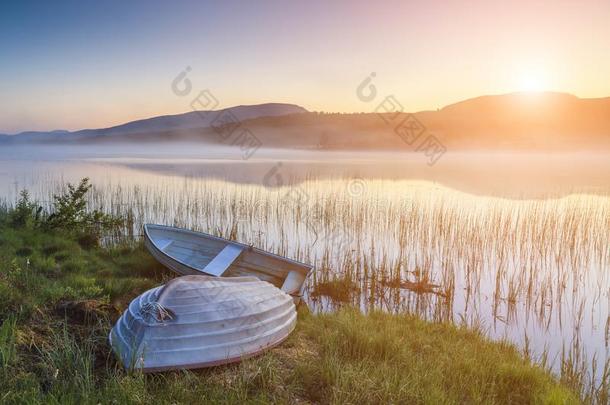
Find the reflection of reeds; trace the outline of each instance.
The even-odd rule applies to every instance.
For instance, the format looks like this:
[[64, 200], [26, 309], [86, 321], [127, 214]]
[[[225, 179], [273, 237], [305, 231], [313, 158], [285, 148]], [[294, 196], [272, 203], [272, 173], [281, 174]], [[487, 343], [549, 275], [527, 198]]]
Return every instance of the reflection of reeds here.
[[[90, 200], [91, 205], [128, 218], [123, 234], [129, 237], [139, 236], [144, 222], [161, 223], [196, 229], [227, 237], [316, 265], [317, 271], [308, 284], [309, 295], [318, 298], [313, 306], [322, 309], [333, 306], [333, 296], [365, 310], [374, 308], [415, 313], [424, 318], [443, 321], [460, 319], [491, 324], [500, 319], [500, 328], [529, 351], [538, 351], [542, 359], [560, 357], [562, 363], [555, 369], [571, 383], [587, 385], [589, 391], [608, 389], [608, 361], [602, 369], [592, 370], [593, 360], [605, 353], [586, 353], [585, 348], [608, 344], [610, 332], [609, 303], [610, 254], [608, 232], [610, 228], [610, 199], [601, 197], [573, 196], [560, 199], [515, 201], [471, 196], [425, 184], [403, 182], [369, 181], [362, 195], [353, 198], [347, 192], [347, 180], [308, 181], [298, 186], [299, 194], [288, 187], [269, 189], [260, 186], [238, 185], [219, 181], [167, 177], [145, 185], [98, 184]], [[47, 181], [38, 191], [39, 200], [46, 201], [64, 185]], [[590, 336], [573, 340], [573, 333], [580, 334], [586, 323]], [[571, 345], [569, 350], [561, 350], [562, 345]], [[582, 374], [593, 375], [587, 381]]]

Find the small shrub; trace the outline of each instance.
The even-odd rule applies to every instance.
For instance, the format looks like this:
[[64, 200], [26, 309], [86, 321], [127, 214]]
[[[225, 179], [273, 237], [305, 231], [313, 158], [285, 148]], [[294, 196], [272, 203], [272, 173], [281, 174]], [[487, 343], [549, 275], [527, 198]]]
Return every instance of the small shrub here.
[[40, 222], [42, 211], [42, 207], [30, 200], [29, 192], [23, 189], [20, 193], [20, 198], [17, 202], [15, 207], [10, 214], [10, 221], [12, 226], [16, 228], [30, 228], [38, 225]]
[[[47, 226], [51, 228], [73, 232], [77, 232], [82, 235], [90, 235], [91, 238], [95, 238], [95, 244], [96, 246], [101, 232], [114, 229], [120, 226], [122, 222], [120, 219], [106, 214], [99, 210], [88, 211], [86, 196], [92, 187], [88, 178], [83, 178], [77, 186], [68, 183], [68, 190], [64, 194], [58, 195], [54, 195], [53, 212], [47, 219]], [[86, 244], [91, 245], [90, 241]]]

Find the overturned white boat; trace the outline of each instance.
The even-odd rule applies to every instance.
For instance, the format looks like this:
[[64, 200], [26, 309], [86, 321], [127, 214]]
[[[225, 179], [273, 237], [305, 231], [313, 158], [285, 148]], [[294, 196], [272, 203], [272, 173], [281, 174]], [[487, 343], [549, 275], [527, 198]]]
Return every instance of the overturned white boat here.
[[184, 276], [172, 280], [163, 286], [151, 289], [135, 298], [110, 332], [110, 344], [125, 367], [129, 369], [138, 369], [146, 372], [207, 367], [238, 361], [258, 354], [281, 343], [295, 329], [297, 313], [292, 298], [273, 285], [253, 277], [220, 278], [205, 276]]
[[182, 275], [199, 274], [228, 277], [241, 276], [254, 276], [272, 284], [294, 297], [301, 297], [304, 282], [312, 268], [312, 266], [283, 257], [243, 244], [207, 234], [168, 226], [146, 224], [144, 230], [146, 247], [157, 260], [170, 269]]

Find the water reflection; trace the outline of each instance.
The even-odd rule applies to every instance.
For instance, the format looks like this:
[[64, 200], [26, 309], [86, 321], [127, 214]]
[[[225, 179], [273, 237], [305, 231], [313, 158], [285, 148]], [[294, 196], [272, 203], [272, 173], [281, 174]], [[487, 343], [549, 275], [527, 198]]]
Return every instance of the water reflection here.
[[[471, 156], [466, 160], [455, 158], [427, 172], [415, 162], [386, 158], [334, 156], [293, 156], [274, 172], [269, 171], [278, 164], [272, 154], [242, 163], [220, 159], [178, 159], [172, 156], [130, 158], [111, 156], [75, 157], [34, 162], [18, 159], [0, 161], [0, 192], [11, 201], [20, 188], [28, 188], [43, 202], [66, 183], [88, 175], [96, 186], [90, 204], [133, 219], [132, 227], [124, 232], [137, 236], [144, 222], [183, 226], [231, 238], [316, 265], [316, 272], [308, 284], [307, 299], [314, 311], [331, 310], [343, 304], [357, 305], [365, 311], [378, 308], [394, 312], [411, 312], [428, 319], [482, 327], [494, 338], [507, 338], [535, 356], [546, 355], [558, 373], [566, 356], [577, 359], [574, 367], [586, 367], [592, 377], [599, 380], [603, 369], [592, 370], [594, 359], [608, 365], [610, 326], [610, 209], [608, 160], [596, 155], [552, 157], [541, 162], [531, 155], [511, 158]], [[516, 195], [518, 199], [497, 198]], [[262, 180], [273, 178], [273, 185]]]
[[312, 178], [318, 179], [349, 178], [405, 180], [425, 180], [472, 194], [498, 196], [516, 199], [557, 197], [575, 193], [586, 193], [606, 195], [610, 193], [610, 160], [607, 153], [480, 153], [449, 151], [433, 166], [429, 166], [420, 154], [391, 152], [316, 152], [261, 149], [252, 159], [244, 160], [233, 148], [220, 146], [149, 144], [141, 145], [123, 144], [119, 146], [98, 145], [94, 147], [12, 146], [0, 146], [0, 182], [6, 182], [33, 162], [38, 164], [31, 170], [39, 172], [46, 165], [69, 176], [83, 165], [87, 165], [87, 170], [95, 173], [108, 166], [115, 172], [122, 166], [131, 177], [137, 172], [136, 180], [145, 179], [147, 174], [198, 177], [247, 184], [262, 184], [267, 174], [280, 163], [284, 185], [293, 184]]

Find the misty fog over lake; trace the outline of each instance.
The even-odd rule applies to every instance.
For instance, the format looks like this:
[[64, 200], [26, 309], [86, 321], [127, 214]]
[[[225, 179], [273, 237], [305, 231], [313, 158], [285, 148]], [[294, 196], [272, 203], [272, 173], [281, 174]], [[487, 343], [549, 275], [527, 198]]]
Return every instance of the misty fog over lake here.
[[[201, 143], [125, 144], [120, 145], [70, 146], [32, 145], [0, 146], [0, 184], [4, 186], [46, 173], [53, 173], [74, 181], [81, 174], [81, 168], [86, 166], [90, 172], [84, 173], [93, 178], [103, 174], [109, 180], [122, 169], [141, 175], [185, 176], [217, 179], [236, 183], [259, 184], [270, 187], [297, 183], [309, 178], [349, 178], [403, 180], [425, 180], [468, 193], [511, 198], [545, 198], [573, 193], [586, 193], [606, 195], [610, 192], [610, 156], [607, 151], [562, 153], [496, 151], [492, 152], [448, 152], [433, 166], [428, 165], [424, 154], [413, 152], [315, 151], [275, 149], [259, 149], [250, 159], [244, 159], [234, 146], [207, 145]], [[280, 168], [281, 184], [275, 179], [264, 178], [275, 166]], [[8, 196], [9, 188], [2, 195]], [[123, 181], [130, 181], [123, 175]]]

